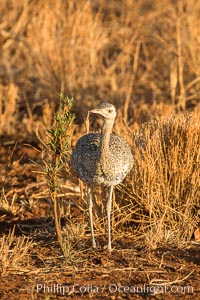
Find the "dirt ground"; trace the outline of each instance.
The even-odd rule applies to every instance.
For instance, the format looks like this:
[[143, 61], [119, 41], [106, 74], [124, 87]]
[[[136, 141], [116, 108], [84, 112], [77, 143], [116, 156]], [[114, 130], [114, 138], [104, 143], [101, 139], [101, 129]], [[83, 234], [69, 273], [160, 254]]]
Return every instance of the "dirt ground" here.
[[[33, 246], [24, 260], [15, 266], [2, 271], [0, 283], [0, 299], [7, 299], [86, 299], [175, 299], [200, 299], [200, 266], [199, 243], [191, 242], [186, 249], [158, 248], [154, 250], [149, 250], [137, 245], [128, 232], [115, 237], [113, 243], [113, 250], [110, 255], [103, 247], [106, 243], [106, 234], [97, 238], [99, 244], [97, 250], [90, 249], [90, 231], [84, 238], [84, 247], [80, 242], [73, 247], [67, 259], [63, 258], [56, 239], [52, 217], [49, 211], [51, 207], [45, 183], [38, 174], [33, 172], [34, 167], [31, 159], [37, 162], [38, 152], [22, 144], [14, 147], [13, 141], [4, 141], [1, 148], [0, 165], [0, 173], [3, 184], [4, 194], [9, 201], [15, 194], [15, 201], [16, 213], [0, 210], [0, 237], [6, 234], [15, 226], [15, 235], [29, 237], [33, 242]], [[78, 218], [75, 210], [71, 220]], [[34, 199], [33, 204], [30, 199]]]

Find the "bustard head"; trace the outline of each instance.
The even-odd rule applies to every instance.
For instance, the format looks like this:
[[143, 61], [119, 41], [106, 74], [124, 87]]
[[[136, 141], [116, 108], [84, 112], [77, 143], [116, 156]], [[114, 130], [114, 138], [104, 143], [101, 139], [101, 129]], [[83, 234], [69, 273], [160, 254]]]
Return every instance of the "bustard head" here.
[[113, 122], [116, 116], [116, 110], [114, 106], [112, 104], [108, 103], [102, 103], [95, 109], [89, 111], [92, 113], [94, 113], [102, 116], [105, 121], [108, 120], [112, 120]]

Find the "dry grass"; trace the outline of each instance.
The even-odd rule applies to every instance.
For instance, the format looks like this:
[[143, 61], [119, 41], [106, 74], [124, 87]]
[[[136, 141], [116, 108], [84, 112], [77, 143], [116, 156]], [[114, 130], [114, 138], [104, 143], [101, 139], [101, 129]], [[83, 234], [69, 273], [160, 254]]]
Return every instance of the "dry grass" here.
[[200, 133], [199, 113], [195, 113], [186, 117], [182, 115], [178, 116], [171, 115], [157, 120], [152, 123], [146, 124], [139, 131], [135, 133], [134, 144], [135, 163], [133, 169], [132, 177], [123, 186], [119, 188], [127, 197], [128, 209], [125, 208], [125, 213], [129, 218], [124, 216], [124, 220], [136, 222], [140, 224], [138, 231], [139, 236], [143, 232], [144, 241], [152, 248], [162, 244], [172, 244], [178, 246], [183, 246], [190, 240], [199, 221], [200, 195], [200, 153], [199, 149], [200, 141], [199, 131]]
[[[1, 65], [0, 80], [0, 134], [14, 134], [18, 128], [24, 128], [20, 135], [33, 134], [38, 121], [45, 126], [50, 123], [53, 110], [51, 106], [58, 92], [62, 92], [76, 99], [75, 106], [80, 118], [86, 115], [86, 109], [98, 101], [107, 100], [113, 102], [121, 109], [123, 118], [130, 123], [148, 120], [155, 111], [155, 105], [159, 103], [165, 104], [161, 114], [168, 110], [192, 108], [198, 103], [200, 78], [199, 35], [200, 22], [199, 18], [200, 6], [198, 1], [178, 1], [177, 4], [169, 0], [161, 3], [157, 1], [108, 1], [79, 1], [75, 4], [71, 1], [64, 1], [58, 0], [52, 5], [49, 0], [28, 2], [23, 0], [17, 2], [5, 0], [1, 2], [0, 7], [2, 14], [0, 28]], [[147, 106], [146, 111], [140, 110], [140, 103]], [[80, 109], [83, 102], [84, 106]]]
[[16, 237], [15, 234], [15, 228], [13, 228], [13, 230], [9, 232], [9, 234], [8, 235], [4, 235], [1, 237], [0, 258], [0, 266], [1, 274], [5, 275], [10, 269], [14, 270], [19, 270], [21, 266], [25, 265], [24, 264], [25, 260], [27, 260], [27, 265], [28, 263], [28, 253], [31, 248], [32, 248], [33, 244], [34, 243], [27, 238], [25, 237]]
[[13, 215], [13, 216], [17, 214], [17, 210], [15, 204], [14, 206], [15, 202], [15, 196], [17, 195], [13, 194], [12, 200], [8, 199], [4, 193], [3, 189], [2, 191], [2, 194], [0, 198], [0, 213], [4, 216], [0, 216], [3, 218], [6, 215]]

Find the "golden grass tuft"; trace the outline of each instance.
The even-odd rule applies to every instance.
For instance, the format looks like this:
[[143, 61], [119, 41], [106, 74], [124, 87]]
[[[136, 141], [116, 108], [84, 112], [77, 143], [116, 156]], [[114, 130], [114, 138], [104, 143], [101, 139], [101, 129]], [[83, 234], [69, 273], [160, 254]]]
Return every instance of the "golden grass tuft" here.
[[[164, 117], [144, 126], [136, 132], [133, 146], [135, 158], [135, 162], [131, 178], [123, 185], [119, 187], [126, 200], [126, 206], [129, 202], [127, 213], [125, 205], [124, 220], [132, 224], [140, 224], [138, 230], [138, 234], [143, 236], [144, 242], [153, 248], [161, 244], [170, 244], [178, 246], [183, 246], [190, 240], [199, 220], [200, 196], [200, 167], [199, 163], [200, 157], [200, 153], [199, 149], [200, 141], [199, 130], [200, 132], [199, 114], [195, 113], [186, 117], [182, 115], [178, 116], [172, 115]], [[130, 217], [126, 220], [126, 214]]]
[[8, 235], [4, 234], [0, 239], [1, 243], [0, 250], [0, 266], [1, 274], [5, 275], [7, 271], [11, 270], [19, 270], [21, 266], [25, 264], [25, 258], [32, 247], [33, 246], [33, 242], [26, 237], [16, 237], [15, 234], [15, 226], [12, 231], [10, 231]]

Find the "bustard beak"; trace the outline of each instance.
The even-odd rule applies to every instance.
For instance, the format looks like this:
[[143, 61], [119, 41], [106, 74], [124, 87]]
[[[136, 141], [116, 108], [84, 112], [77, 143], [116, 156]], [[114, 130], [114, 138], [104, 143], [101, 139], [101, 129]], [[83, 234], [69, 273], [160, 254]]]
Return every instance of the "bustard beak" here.
[[115, 111], [114, 113], [113, 111], [111, 115], [109, 111], [108, 113], [108, 111], [101, 108], [95, 108], [97, 109], [93, 109], [88, 112], [91, 113], [97, 114], [102, 117], [103, 117], [103, 119], [108, 121], [111, 120], [113, 121], [115, 119], [116, 115]]
[[105, 117], [104, 112], [103, 113], [102, 109], [95, 108], [97, 109], [93, 109], [89, 111], [89, 113], [98, 114], [100, 116]]
[[101, 114], [102, 112], [102, 110], [100, 109], [93, 109], [89, 111], [90, 113]]

